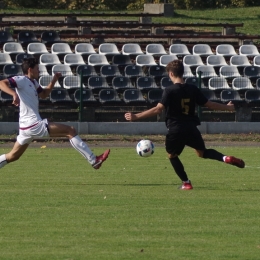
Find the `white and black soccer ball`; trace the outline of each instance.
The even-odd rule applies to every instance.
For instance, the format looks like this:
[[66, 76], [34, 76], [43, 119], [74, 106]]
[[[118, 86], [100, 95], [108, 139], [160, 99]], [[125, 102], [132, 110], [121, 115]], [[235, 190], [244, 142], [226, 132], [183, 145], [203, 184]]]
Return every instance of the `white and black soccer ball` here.
[[139, 141], [136, 147], [137, 154], [143, 157], [147, 157], [151, 156], [154, 152], [154, 144], [149, 140], [143, 140]]

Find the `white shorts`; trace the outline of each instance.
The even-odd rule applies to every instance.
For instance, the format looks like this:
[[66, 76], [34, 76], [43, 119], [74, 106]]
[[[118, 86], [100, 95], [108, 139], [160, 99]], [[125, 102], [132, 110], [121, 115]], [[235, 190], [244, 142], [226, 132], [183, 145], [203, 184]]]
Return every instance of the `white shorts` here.
[[47, 137], [49, 136], [48, 127], [48, 120], [46, 119], [42, 119], [44, 120], [39, 121], [31, 126], [24, 128], [20, 128], [19, 131], [19, 135], [17, 136], [17, 140], [20, 145], [29, 144], [34, 138], [41, 137]]

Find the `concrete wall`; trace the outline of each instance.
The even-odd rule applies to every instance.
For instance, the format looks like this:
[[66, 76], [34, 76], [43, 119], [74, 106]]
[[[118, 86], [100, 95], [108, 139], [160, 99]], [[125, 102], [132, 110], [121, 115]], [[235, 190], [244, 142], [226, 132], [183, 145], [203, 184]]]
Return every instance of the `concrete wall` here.
[[[142, 135], [148, 135], [150, 134], [161, 135], [165, 134], [167, 130], [165, 124], [162, 122], [122, 122], [118, 123], [102, 122], [85, 122], [81, 123], [77, 122], [65, 122], [64, 124], [70, 125], [74, 126], [77, 130], [79, 134], [107, 134]], [[221, 133], [225, 134], [240, 133], [260, 133], [260, 122], [250, 122], [252, 123], [244, 122], [203, 122], [199, 127], [202, 134], [217, 134]], [[9, 135], [18, 133], [18, 123], [8, 122], [0, 123], [0, 134], [4, 134]]]

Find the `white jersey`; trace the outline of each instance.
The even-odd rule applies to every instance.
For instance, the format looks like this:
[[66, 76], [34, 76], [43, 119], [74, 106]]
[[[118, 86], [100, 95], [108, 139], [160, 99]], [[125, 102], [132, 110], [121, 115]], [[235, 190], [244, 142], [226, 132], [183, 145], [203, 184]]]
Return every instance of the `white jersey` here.
[[12, 88], [15, 88], [20, 100], [19, 126], [22, 127], [28, 127], [32, 125], [41, 120], [42, 120], [39, 113], [39, 100], [38, 95], [42, 90], [42, 89], [39, 85], [39, 83], [35, 80], [30, 79], [26, 76], [15, 76], [8, 79]]

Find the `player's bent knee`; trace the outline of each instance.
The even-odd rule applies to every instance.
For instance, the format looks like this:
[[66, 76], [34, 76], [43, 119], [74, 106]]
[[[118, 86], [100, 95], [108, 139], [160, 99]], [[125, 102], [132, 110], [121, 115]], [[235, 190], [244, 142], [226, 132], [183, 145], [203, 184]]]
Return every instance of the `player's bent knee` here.
[[204, 156], [204, 151], [202, 150], [195, 150], [196, 153], [198, 157], [203, 158]]
[[176, 154], [168, 154], [168, 158], [171, 159], [179, 156]]

